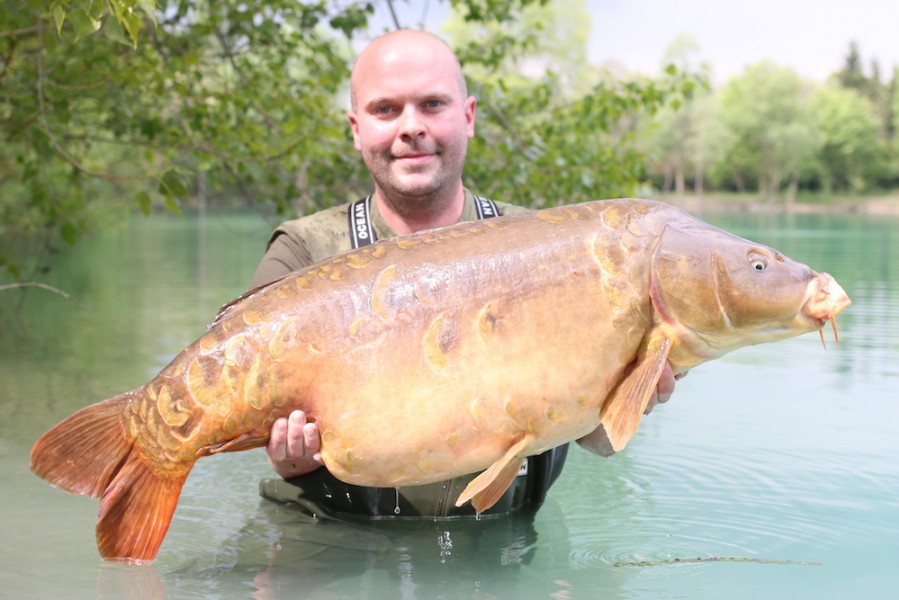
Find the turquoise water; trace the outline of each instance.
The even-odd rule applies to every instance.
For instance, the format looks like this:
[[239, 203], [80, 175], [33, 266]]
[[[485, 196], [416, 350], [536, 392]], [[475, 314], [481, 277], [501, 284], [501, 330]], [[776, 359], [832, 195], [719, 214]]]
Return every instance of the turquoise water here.
[[494, 521], [446, 523], [305, 523], [299, 515], [259, 499], [256, 482], [269, 473], [261, 450], [201, 460], [188, 480], [167, 538], [155, 563], [132, 568], [99, 560], [93, 536], [98, 501], [56, 491], [28, 471], [29, 447], [41, 433], [79, 407], [144, 383], [199, 334], [220, 305], [243, 291], [259, 258], [270, 225], [253, 216], [224, 216], [136, 219], [57, 258], [42, 281], [68, 291], [82, 306], [41, 290], [30, 290], [18, 319], [9, 318], [19, 295], [0, 292], [0, 476], [0, 597], [21, 598], [555, 598], [892, 598], [899, 583], [899, 414], [894, 391], [899, 378], [899, 218], [852, 215], [708, 215], [706, 219], [835, 275], [855, 302], [839, 319], [840, 344], [823, 349], [816, 334], [744, 350], [698, 368], [680, 382], [672, 400], [647, 417], [627, 451], [605, 461], [574, 447], [565, 470], [537, 515]]

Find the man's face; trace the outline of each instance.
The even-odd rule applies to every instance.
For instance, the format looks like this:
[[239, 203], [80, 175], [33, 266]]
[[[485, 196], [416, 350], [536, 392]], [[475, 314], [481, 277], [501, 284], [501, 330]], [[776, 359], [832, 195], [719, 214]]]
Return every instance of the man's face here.
[[377, 187], [390, 198], [427, 200], [442, 191], [454, 189], [459, 185], [468, 141], [474, 134], [475, 99], [465, 96], [457, 64], [448, 49], [435, 44], [408, 46], [393, 44], [386, 48], [379, 48], [360, 58], [353, 77], [354, 108], [349, 114], [356, 149], [360, 151]]

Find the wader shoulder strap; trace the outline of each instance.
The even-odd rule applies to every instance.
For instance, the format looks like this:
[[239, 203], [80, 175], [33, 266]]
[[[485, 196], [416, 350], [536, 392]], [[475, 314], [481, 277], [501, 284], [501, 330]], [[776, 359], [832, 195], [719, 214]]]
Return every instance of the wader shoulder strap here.
[[352, 249], [356, 249], [373, 243], [378, 240], [371, 220], [371, 202], [372, 196], [367, 196], [356, 201], [351, 204], [348, 211], [348, 221], [349, 235]]
[[496, 204], [493, 200], [475, 195], [474, 198], [475, 206], [477, 213], [477, 218], [480, 220], [499, 216], [498, 208]]
[[[356, 201], [351, 204], [348, 211], [348, 227], [352, 250], [375, 243], [378, 239], [371, 221], [371, 206], [372, 196], [367, 196]], [[479, 220], [499, 216], [499, 211], [495, 202], [491, 199], [473, 195], [477, 218]]]

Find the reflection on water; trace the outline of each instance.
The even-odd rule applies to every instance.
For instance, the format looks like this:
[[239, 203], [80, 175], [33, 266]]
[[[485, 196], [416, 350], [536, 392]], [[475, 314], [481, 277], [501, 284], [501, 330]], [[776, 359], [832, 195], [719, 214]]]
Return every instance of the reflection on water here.
[[[19, 320], [4, 319], [0, 333], [0, 548], [0, 594], [12, 597], [219, 598], [379, 598], [812, 597], [890, 597], [898, 582], [894, 565], [899, 546], [898, 408], [892, 397], [899, 375], [899, 219], [828, 215], [709, 215], [709, 220], [834, 275], [855, 301], [839, 319], [840, 344], [824, 350], [815, 334], [744, 350], [696, 369], [680, 383], [673, 399], [646, 419], [626, 452], [605, 461], [576, 449], [545, 506], [536, 514], [496, 521], [353, 523], [327, 520], [310, 524], [300, 511], [260, 500], [255, 485], [268, 471], [261, 451], [203, 459], [190, 475], [168, 536], [155, 564], [135, 567], [104, 563], [96, 555], [93, 532], [98, 502], [54, 490], [28, 472], [28, 452], [37, 435], [79, 407], [143, 383], [200, 333], [220, 305], [243, 291], [262, 250], [268, 227], [250, 216], [211, 217], [202, 228], [194, 218], [137, 220], [58, 259], [46, 282], [71, 292], [85, 307], [31, 290]], [[669, 562], [704, 558], [756, 558], [763, 562]], [[0, 310], [8, 317], [12, 296], [0, 294]]]

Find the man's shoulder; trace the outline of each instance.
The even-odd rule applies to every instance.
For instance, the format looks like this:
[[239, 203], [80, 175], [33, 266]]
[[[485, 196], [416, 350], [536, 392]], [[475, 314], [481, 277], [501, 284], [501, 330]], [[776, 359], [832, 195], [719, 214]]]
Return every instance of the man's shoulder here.
[[276, 228], [275, 233], [285, 233], [292, 236], [305, 237], [305, 233], [311, 231], [322, 232], [323, 230], [330, 231], [344, 231], [348, 228], [347, 219], [350, 202], [323, 209], [301, 217], [283, 222]]
[[503, 216], [508, 216], [532, 213], [535, 209], [515, 204], [504, 202], [494, 200], [500, 215]]
[[318, 211], [309, 215], [281, 223], [273, 232], [269, 240], [269, 250], [277, 246], [288, 247], [291, 258], [289, 266], [292, 271], [334, 256], [351, 248], [348, 220], [349, 202]]

